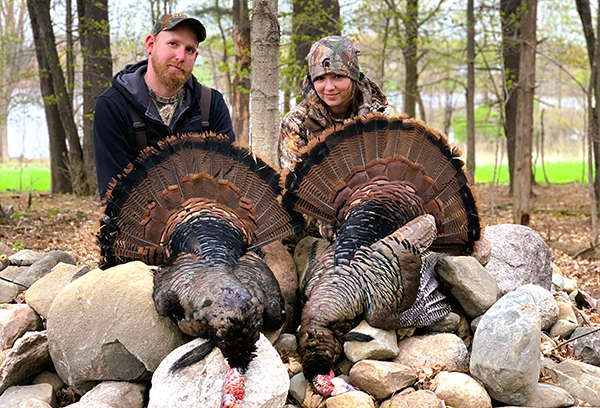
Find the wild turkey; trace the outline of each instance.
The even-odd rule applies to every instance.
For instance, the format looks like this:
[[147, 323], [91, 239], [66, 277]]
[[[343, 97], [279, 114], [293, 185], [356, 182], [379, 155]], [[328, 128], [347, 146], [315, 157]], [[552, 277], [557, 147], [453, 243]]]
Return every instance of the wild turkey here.
[[104, 267], [133, 260], [160, 266], [154, 274], [153, 300], [159, 315], [173, 317], [183, 332], [211, 340], [182, 357], [170, 368], [173, 372], [200, 360], [215, 347], [219, 347], [231, 368], [223, 389], [222, 407], [240, 406], [244, 393], [244, 374], [256, 351], [255, 345], [261, 330], [274, 330], [282, 326], [285, 318], [284, 303], [277, 281], [263, 259], [251, 250], [271, 241], [304, 228], [302, 215], [282, 208], [280, 202], [282, 189], [279, 172], [246, 149], [231, 143], [225, 136], [191, 134], [173, 137], [143, 151], [139, 159], [111, 182], [104, 205], [98, 238]]
[[482, 230], [475, 199], [458, 149], [450, 147], [445, 136], [415, 120], [374, 114], [364, 118], [356, 118], [312, 141], [304, 150], [301, 159], [287, 176], [283, 206], [289, 210], [299, 211], [320, 221], [323, 236], [332, 240], [332, 244], [309, 263], [302, 285], [305, 300], [299, 332], [299, 348], [304, 374], [323, 395], [330, 395], [334, 387], [332, 381], [334, 364], [341, 354], [343, 336], [363, 318], [372, 326], [384, 329], [394, 329], [405, 326], [426, 326], [446, 315], [450, 309], [438, 287], [433, 268], [437, 255], [424, 256], [427, 249], [456, 255], [472, 253]]

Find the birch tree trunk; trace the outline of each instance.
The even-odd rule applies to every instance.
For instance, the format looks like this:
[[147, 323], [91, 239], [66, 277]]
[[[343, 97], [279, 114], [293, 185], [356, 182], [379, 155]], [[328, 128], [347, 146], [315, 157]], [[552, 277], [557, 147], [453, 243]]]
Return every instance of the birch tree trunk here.
[[467, 80], [466, 103], [467, 131], [467, 169], [473, 181], [475, 177], [475, 122], [474, 109], [475, 87], [475, 29], [474, 6], [474, 0], [468, 0], [467, 11]]
[[518, 102], [515, 153], [515, 174], [513, 204], [513, 220], [515, 224], [529, 225], [530, 216], [531, 168], [534, 97], [535, 93], [536, 34], [537, 0], [524, 0], [524, 13], [521, 18], [521, 30], [522, 36], [521, 55], [519, 68]]
[[251, 103], [252, 109], [250, 114], [251, 124], [251, 144], [253, 151], [264, 157], [272, 164], [278, 163], [277, 150], [279, 135], [280, 118], [278, 106], [279, 96], [279, 52], [280, 30], [277, 17], [278, 9], [277, 0], [255, 0], [253, 4], [253, 12], [251, 26], [251, 53], [252, 57], [251, 66], [252, 76]]

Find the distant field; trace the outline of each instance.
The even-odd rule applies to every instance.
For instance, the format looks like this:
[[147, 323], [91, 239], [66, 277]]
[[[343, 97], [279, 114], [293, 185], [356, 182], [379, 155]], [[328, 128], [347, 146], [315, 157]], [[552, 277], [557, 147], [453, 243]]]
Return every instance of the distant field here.
[[0, 191], [4, 191], [8, 190], [15, 191], [50, 191], [50, 169], [48, 165], [34, 165], [28, 164], [22, 167], [18, 164], [0, 164]]
[[[31, 190], [44, 192], [50, 190], [50, 173], [49, 166], [45, 165], [28, 165], [21, 167], [17, 164], [0, 164], [0, 191], [27, 191]], [[551, 162], [546, 164], [546, 173], [550, 183], [564, 183], [576, 181], [582, 182], [583, 164], [580, 162]], [[477, 166], [475, 174], [475, 181], [479, 183], [490, 183], [493, 177], [494, 167], [493, 163]], [[506, 163], [497, 169], [496, 181], [501, 184], [508, 184], [508, 168]], [[542, 167], [538, 165], [536, 169], [536, 181], [541, 184], [545, 183]], [[587, 182], [587, 171], [585, 174], [586, 179], [583, 182]]]
[[[587, 172], [583, 173], [583, 163], [574, 161], [572, 162], [550, 162], [545, 164], [545, 170], [549, 183], [564, 183], [576, 181], [579, 182], [587, 182]], [[478, 182], [488, 183], [492, 181], [494, 173], [494, 164], [479, 165], [475, 171], [475, 181]], [[508, 184], [509, 181], [508, 166], [504, 164], [497, 169], [496, 182], [500, 184]], [[541, 165], [537, 165], [535, 171], [535, 179], [540, 184], [545, 184], [544, 174]], [[585, 175], [585, 180], [582, 179]]]

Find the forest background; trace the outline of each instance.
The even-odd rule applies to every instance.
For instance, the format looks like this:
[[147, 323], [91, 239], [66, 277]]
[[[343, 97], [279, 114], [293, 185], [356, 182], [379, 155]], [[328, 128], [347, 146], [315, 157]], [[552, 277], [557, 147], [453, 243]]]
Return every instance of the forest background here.
[[[131, 2], [100, 0], [0, 0], [0, 163], [32, 164], [24, 153], [27, 145], [41, 146], [46, 127], [51, 178], [50, 192], [87, 196], [96, 193], [91, 127], [94, 100], [110, 83], [111, 76], [126, 65], [146, 57], [142, 43], [153, 22], [162, 14], [182, 11], [202, 19], [210, 35], [200, 46], [200, 54], [194, 72], [200, 81], [221, 90], [230, 107], [237, 139], [275, 162], [279, 121], [300, 96], [302, 80], [306, 71], [306, 55], [313, 41], [326, 35], [343, 34], [353, 38], [361, 48], [361, 68], [388, 96], [392, 114], [404, 114], [421, 120], [444, 133], [464, 151], [468, 169], [476, 180], [478, 167], [493, 164], [492, 184], [498, 182], [501, 170], [509, 174], [508, 196], [512, 197], [514, 223], [530, 224], [532, 183], [552, 181], [543, 170], [553, 164], [562, 169], [575, 169], [573, 179], [589, 183], [592, 248], [598, 242], [596, 205], [600, 183], [598, 176], [600, 149], [598, 133], [600, 81], [596, 81], [600, 56], [598, 34], [598, 5], [585, 0], [481, 0], [340, 0], [211, 0], [202, 1], [150, 0]], [[43, 121], [30, 121], [36, 108], [43, 109]]]

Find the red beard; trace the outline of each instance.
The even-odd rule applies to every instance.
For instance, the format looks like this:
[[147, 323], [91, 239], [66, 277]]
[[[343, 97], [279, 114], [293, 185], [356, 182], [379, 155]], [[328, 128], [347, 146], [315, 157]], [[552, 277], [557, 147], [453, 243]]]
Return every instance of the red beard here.
[[[151, 62], [158, 81], [164, 86], [173, 90], [177, 90], [182, 87], [184, 83], [188, 80], [191, 75], [192, 70], [186, 70], [185, 66], [181, 63], [173, 60], [162, 63], [159, 60], [157, 54], [151, 54]], [[182, 70], [181, 71], [173, 70], [169, 66], [174, 66]]]

